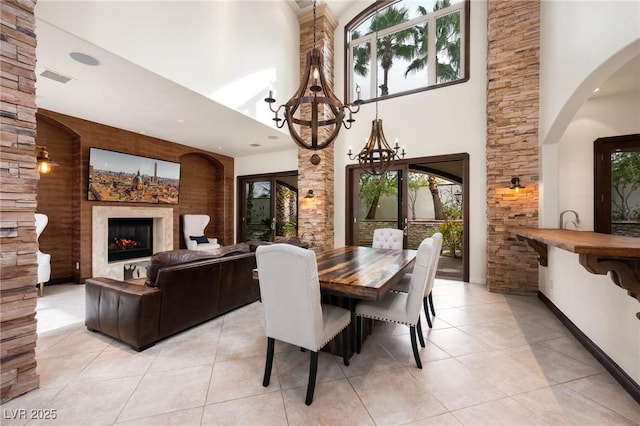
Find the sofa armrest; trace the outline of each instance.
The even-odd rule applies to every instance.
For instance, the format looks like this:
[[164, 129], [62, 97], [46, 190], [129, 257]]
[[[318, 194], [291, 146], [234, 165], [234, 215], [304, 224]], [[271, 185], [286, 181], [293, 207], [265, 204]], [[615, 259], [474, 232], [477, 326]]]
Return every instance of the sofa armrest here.
[[139, 351], [154, 344], [158, 339], [158, 333], [160, 318], [160, 310], [162, 293], [159, 289], [120, 281], [107, 278], [100, 277], [85, 280], [85, 326], [92, 331], [97, 331], [124, 342]]

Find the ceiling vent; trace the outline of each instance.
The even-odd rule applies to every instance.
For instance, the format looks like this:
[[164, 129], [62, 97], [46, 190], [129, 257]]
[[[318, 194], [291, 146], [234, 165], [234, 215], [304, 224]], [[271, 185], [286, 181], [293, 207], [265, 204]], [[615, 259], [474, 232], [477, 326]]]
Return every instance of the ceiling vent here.
[[50, 70], [44, 70], [40, 75], [40, 76], [51, 79], [60, 83], [67, 84], [69, 81], [73, 79], [71, 78]]

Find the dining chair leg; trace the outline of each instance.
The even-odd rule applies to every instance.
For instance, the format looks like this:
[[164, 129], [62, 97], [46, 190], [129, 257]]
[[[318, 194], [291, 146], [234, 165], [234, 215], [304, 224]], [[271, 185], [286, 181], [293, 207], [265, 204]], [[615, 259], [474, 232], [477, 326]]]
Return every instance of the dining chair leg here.
[[422, 319], [418, 318], [417, 328], [417, 332], [419, 340], [421, 347], [425, 348], [425, 343], [423, 335], [422, 327], [421, 326], [421, 320]]
[[351, 350], [350, 343], [351, 345], [350, 336], [350, 325], [348, 325], [343, 331], [343, 362], [345, 366], [349, 366], [350, 362], [349, 361], [349, 354]]
[[356, 322], [356, 354], [360, 354], [361, 350], [362, 340], [362, 317], [358, 316]]
[[429, 328], [433, 328], [433, 324], [431, 322], [431, 316], [429, 316], [429, 305], [428, 301], [429, 299], [426, 295], [422, 300], [422, 305], [424, 308], [424, 315], [426, 319], [427, 317], [427, 324]]
[[435, 317], [436, 315], [433, 302], [432, 292], [430, 292], [428, 296], [430, 308], [431, 308], [432, 315]]
[[317, 371], [318, 357], [318, 351], [310, 351], [310, 362], [309, 377], [305, 402], [306, 405], [311, 405], [313, 399], [315, 387]]
[[416, 362], [417, 368], [422, 369], [422, 366], [418, 350], [416, 338], [416, 331], [415, 326], [410, 326], [410, 332], [411, 342], [415, 360]]
[[432, 324], [429, 312], [428, 301], [428, 297], [424, 297], [423, 300], [423, 304], [425, 315], [429, 328], [432, 328]]
[[268, 338], [267, 353], [265, 367], [264, 377], [263, 382], [263, 386], [266, 387], [269, 385], [272, 368], [274, 351], [275, 342], [274, 338]]

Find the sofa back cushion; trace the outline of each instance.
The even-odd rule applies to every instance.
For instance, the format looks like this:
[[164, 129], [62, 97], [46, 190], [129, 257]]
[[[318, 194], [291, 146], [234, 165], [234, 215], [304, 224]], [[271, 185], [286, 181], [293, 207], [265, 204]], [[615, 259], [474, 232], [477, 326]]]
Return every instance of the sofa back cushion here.
[[191, 263], [204, 260], [215, 259], [233, 254], [244, 253], [250, 252], [249, 245], [243, 243], [221, 247], [217, 249], [205, 252], [190, 250], [174, 250], [155, 253], [151, 257], [150, 264], [147, 268], [147, 278], [144, 284], [151, 287], [156, 287], [158, 273], [162, 268], [166, 267]]

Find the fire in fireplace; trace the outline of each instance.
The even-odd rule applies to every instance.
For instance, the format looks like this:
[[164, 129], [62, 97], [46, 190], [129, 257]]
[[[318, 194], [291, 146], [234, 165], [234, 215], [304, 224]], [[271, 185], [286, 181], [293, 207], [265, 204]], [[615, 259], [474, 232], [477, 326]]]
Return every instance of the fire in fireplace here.
[[153, 253], [153, 218], [108, 218], [108, 261], [110, 262], [151, 256]]

